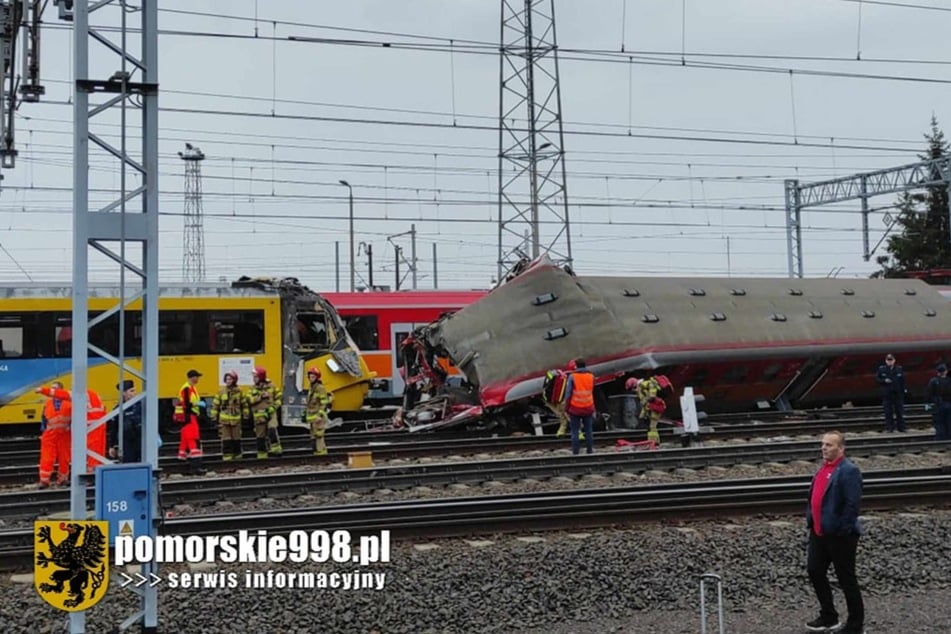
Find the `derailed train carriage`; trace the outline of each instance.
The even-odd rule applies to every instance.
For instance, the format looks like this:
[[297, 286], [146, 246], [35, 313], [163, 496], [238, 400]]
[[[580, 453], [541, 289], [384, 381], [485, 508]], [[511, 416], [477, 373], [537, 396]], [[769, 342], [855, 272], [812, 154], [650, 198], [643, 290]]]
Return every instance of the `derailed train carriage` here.
[[[542, 258], [477, 302], [419, 329], [405, 341], [402, 353], [408, 388], [399, 420], [413, 430], [520, 422], [534, 411], [545, 412], [539, 397], [546, 370], [565, 367], [572, 358], [584, 357], [598, 381], [599, 412], [608, 412], [607, 397], [622, 392], [625, 378], [666, 373], [678, 390], [688, 385], [705, 395], [707, 412], [800, 408], [876, 402], [880, 391], [873, 374], [887, 351], [897, 355], [912, 396], [922, 392], [937, 362], [948, 359], [951, 351], [951, 305], [939, 290], [917, 280], [890, 280], [580, 277]], [[451, 382], [442, 368], [449, 362], [460, 369], [466, 379], [461, 383]], [[669, 399], [672, 413], [676, 415], [676, 399]]]

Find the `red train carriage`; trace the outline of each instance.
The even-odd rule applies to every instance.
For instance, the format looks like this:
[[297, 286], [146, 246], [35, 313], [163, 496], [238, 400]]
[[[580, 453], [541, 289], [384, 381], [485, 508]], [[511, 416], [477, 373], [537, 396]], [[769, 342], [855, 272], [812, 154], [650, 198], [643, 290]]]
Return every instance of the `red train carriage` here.
[[[371, 371], [376, 372], [377, 380], [367, 397], [378, 403], [399, 400], [403, 395], [404, 383], [400, 373], [401, 361], [399, 354], [399, 344], [417, 327], [430, 323], [445, 314], [454, 312], [482, 298], [489, 291], [481, 290], [413, 290], [389, 292], [323, 293], [339, 313]], [[454, 368], [446, 367], [451, 374], [457, 373]]]

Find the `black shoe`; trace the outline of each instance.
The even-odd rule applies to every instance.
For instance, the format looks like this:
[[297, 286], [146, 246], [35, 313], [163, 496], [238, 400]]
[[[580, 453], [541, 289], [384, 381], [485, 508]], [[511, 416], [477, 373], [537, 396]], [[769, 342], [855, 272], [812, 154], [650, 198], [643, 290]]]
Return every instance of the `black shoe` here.
[[827, 617], [819, 616], [819, 617], [807, 623], [806, 627], [809, 631], [818, 632], [829, 632], [833, 631], [841, 625], [837, 617]]
[[863, 626], [858, 626], [846, 624], [841, 627], [833, 631], [832, 634], [866, 634], [866, 631]]

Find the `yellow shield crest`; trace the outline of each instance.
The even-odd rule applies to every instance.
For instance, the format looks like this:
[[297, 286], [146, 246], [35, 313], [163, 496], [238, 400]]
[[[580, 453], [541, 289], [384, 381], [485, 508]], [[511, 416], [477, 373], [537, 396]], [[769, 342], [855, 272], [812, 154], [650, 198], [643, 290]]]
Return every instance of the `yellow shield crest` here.
[[100, 601], [108, 589], [109, 571], [108, 521], [95, 521], [66, 520], [62, 521], [36, 521], [34, 525], [34, 584], [39, 594], [46, 602], [59, 609], [72, 612], [86, 610]]

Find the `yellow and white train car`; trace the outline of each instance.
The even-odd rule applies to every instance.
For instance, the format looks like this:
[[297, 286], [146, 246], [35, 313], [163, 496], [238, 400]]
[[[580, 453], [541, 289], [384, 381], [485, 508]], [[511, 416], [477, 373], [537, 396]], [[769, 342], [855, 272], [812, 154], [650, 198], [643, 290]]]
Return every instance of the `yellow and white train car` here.
[[[272, 382], [283, 390], [282, 423], [291, 425], [300, 420], [307, 367], [318, 366], [327, 389], [334, 394], [334, 413], [356, 412], [362, 406], [374, 374], [369, 371], [332, 304], [294, 279], [243, 278], [231, 284], [170, 285], [160, 288], [159, 319], [159, 398], [163, 425], [171, 416], [172, 403], [190, 368], [204, 374], [197, 388], [204, 399], [215, 395], [227, 370], [238, 371], [240, 385], [250, 386], [253, 367], [265, 367]], [[33, 285], [0, 290], [0, 425], [40, 422], [43, 402], [33, 389], [58, 379], [71, 388], [71, 290], [70, 286]], [[123, 313], [122, 324], [117, 313], [90, 328], [89, 343], [116, 357], [122, 351], [130, 366], [139, 369], [142, 340], [141, 302], [131, 304]], [[88, 364], [88, 386], [100, 394], [109, 408], [118, 401], [118, 368], [91, 351]], [[89, 287], [90, 318], [117, 306], [118, 287]]]

